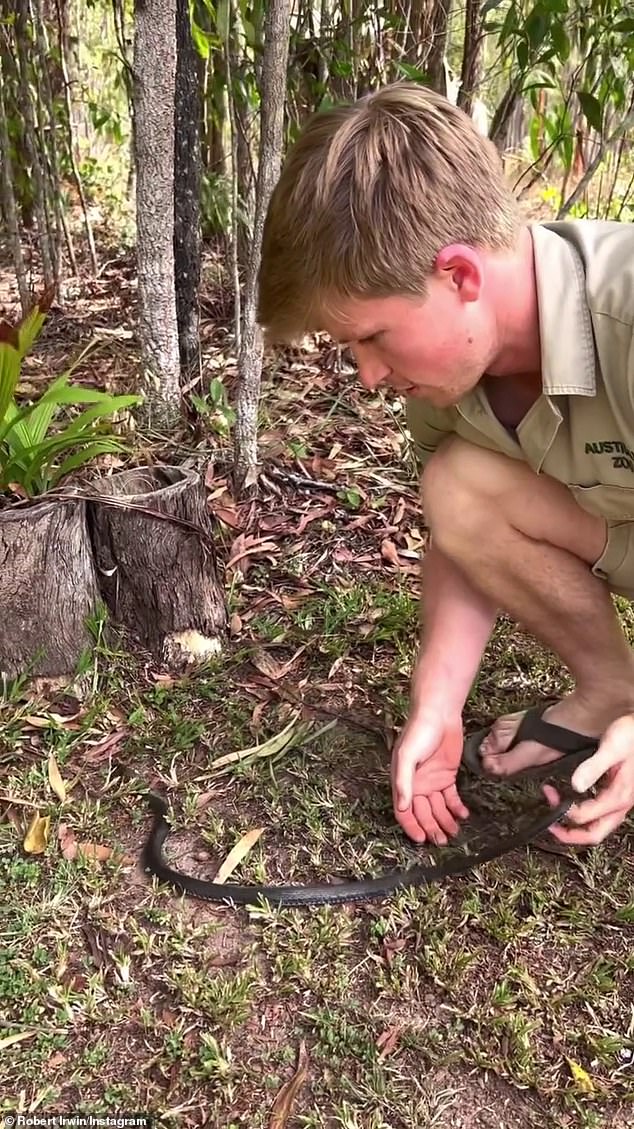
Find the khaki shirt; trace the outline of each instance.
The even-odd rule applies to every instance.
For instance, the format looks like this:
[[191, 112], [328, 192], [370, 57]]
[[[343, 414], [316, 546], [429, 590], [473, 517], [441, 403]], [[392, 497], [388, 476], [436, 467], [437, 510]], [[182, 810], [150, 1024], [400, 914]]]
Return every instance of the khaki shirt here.
[[453, 408], [439, 409], [411, 397], [406, 408], [407, 423], [421, 467], [449, 432], [476, 444], [528, 462], [537, 473], [544, 473], [567, 484], [581, 507], [610, 520], [634, 519], [634, 224], [597, 221], [563, 221], [529, 225], [534, 246], [541, 342], [543, 392], [516, 428], [515, 436], [496, 419], [480, 383]]

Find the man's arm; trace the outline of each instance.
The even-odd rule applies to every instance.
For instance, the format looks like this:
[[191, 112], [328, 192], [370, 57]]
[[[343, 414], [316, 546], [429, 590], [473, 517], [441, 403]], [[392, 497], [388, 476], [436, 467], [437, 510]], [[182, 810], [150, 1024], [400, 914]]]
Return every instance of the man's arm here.
[[481, 659], [496, 622], [497, 608], [474, 588], [457, 566], [432, 543], [425, 556], [422, 569], [422, 624], [420, 654], [412, 677], [411, 698], [413, 712], [431, 700], [440, 700], [461, 712], [480, 664]]
[[496, 620], [497, 608], [471, 586], [459, 569], [432, 544], [425, 555], [423, 566], [423, 620], [420, 651], [411, 682], [410, 712], [395, 753], [394, 782], [397, 810], [410, 812], [416, 782], [416, 793], [442, 792], [455, 779], [461, 755], [462, 711]]

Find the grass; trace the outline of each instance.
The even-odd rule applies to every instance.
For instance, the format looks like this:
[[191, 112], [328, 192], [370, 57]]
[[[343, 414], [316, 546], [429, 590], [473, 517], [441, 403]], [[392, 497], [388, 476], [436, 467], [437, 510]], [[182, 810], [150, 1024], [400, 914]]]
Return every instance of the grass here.
[[[61, 720], [37, 728], [28, 721], [56, 714], [55, 704], [6, 698], [2, 707], [4, 794], [32, 802], [51, 815], [53, 831], [45, 854], [25, 858], [20, 849], [20, 807], [0, 827], [0, 871], [4, 888], [0, 962], [1, 1032], [29, 1036], [6, 1050], [0, 1065], [3, 1110], [154, 1112], [164, 1125], [200, 1124], [268, 1129], [274, 1097], [294, 1072], [300, 1042], [308, 1048], [309, 1074], [295, 1101], [289, 1126], [379, 1129], [464, 1125], [630, 1126], [631, 1072], [624, 1066], [634, 1046], [631, 831], [571, 862], [533, 851], [513, 854], [444, 884], [400, 892], [384, 902], [308, 909], [231, 909], [181, 899], [141, 877], [134, 865], [148, 824], [135, 784], [114, 780], [109, 759], [90, 763], [91, 743], [116, 722], [129, 728], [118, 754], [141, 780], [161, 780], [171, 799], [176, 821], [168, 849], [184, 869], [210, 873], [244, 831], [259, 825], [266, 831], [234, 877], [241, 881], [299, 881], [336, 873], [365, 874], [405, 863], [416, 853], [396, 832], [391, 815], [386, 750], [367, 733], [340, 726], [275, 764], [262, 760], [219, 778], [207, 766], [220, 752], [253, 744], [253, 696], [249, 693], [248, 652], [242, 645], [229, 660], [168, 686], [148, 680], [141, 665], [125, 654], [102, 654], [100, 686], [73, 730]], [[405, 592], [348, 581], [276, 620], [286, 652], [312, 637], [309, 673], [313, 687], [326, 682], [333, 655], [344, 657], [339, 682], [366, 712], [379, 693], [399, 711], [407, 689], [397, 668], [410, 648], [417, 606]], [[470, 717], [510, 707], [510, 694], [533, 684], [550, 691], [557, 680], [550, 658], [500, 622], [470, 701]], [[119, 846], [125, 861], [62, 858], [54, 831], [64, 820], [78, 839]], [[63, 806], [48, 788], [46, 763], [52, 749], [64, 780], [76, 782]], [[282, 728], [288, 710], [272, 701], [260, 725], [259, 740]], [[266, 636], [259, 621], [251, 626], [259, 642]], [[479, 1120], [461, 1120], [477, 1107]]]

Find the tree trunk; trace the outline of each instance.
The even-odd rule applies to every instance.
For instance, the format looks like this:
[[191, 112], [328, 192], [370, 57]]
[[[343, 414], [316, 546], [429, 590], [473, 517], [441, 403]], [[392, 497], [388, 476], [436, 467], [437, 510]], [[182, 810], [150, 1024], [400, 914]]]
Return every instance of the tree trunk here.
[[13, 174], [4, 95], [4, 74], [2, 62], [2, 55], [0, 52], [0, 172], [2, 192], [1, 199], [1, 210], [5, 220], [10, 243], [22, 312], [25, 316], [30, 306], [30, 295], [19, 230], [16, 204], [13, 185]]
[[445, 96], [447, 92], [446, 75], [444, 61], [447, 48], [448, 28], [452, 5], [452, 0], [433, 0], [429, 17], [429, 30], [430, 48], [425, 60], [427, 73], [431, 88]]
[[[177, 666], [202, 660], [219, 651], [227, 627], [224, 595], [218, 581], [205, 492], [198, 474], [174, 466], [131, 469], [94, 482], [95, 491], [124, 501], [122, 507], [90, 502], [89, 517], [94, 554], [102, 594], [115, 623], [123, 627], [159, 660]], [[140, 507], [148, 508], [184, 521], [184, 526], [175, 521], [156, 518]], [[186, 523], [193, 523], [201, 530], [198, 535]]]
[[290, 0], [270, 0], [266, 13], [262, 82], [260, 152], [257, 181], [255, 218], [248, 273], [246, 277], [241, 346], [238, 361], [238, 390], [234, 453], [234, 477], [238, 492], [255, 486], [257, 479], [257, 419], [261, 380], [262, 358], [261, 336], [256, 321], [258, 276], [260, 267], [263, 227], [270, 197], [280, 173], [288, 56], [290, 14]]
[[[34, 205], [38, 231], [38, 243], [41, 259], [44, 284], [47, 288], [57, 281], [57, 254], [51, 228], [48, 207], [45, 166], [41, 148], [38, 142], [38, 136], [28, 78], [29, 60], [28, 7], [24, 0], [20, 1], [15, 13], [15, 37], [17, 53], [21, 104], [24, 123], [24, 138], [33, 186]], [[39, 141], [44, 145], [44, 138]]]
[[174, 122], [176, 55], [176, 0], [136, 0], [134, 58], [136, 191], [139, 330], [142, 358], [142, 387], [146, 397], [145, 410], [151, 427], [168, 428], [180, 417], [180, 369], [174, 274]]
[[199, 305], [198, 300], [201, 265], [201, 220], [200, 211], [201, 177], [200, 128], [201, 108], [202, 61], [193, 41], [191, 32], [188, 0], [177, 0], [177, 55], [175, 105], [174, 196], [174, 252], [176, 307], [182, 380], [187, 382], [200, 372]]
[[466, 8], [464, 41], [460, 85], [456, 104], [472, 117], [473, 104], [478, 91], [481, 78], [481, 58], [483, 39], [483, 35], [480, 12], [481, 6], [480, 0], [467, 0]]
[[23, 674], [56, 678], [73, 676], [82, 654], [95, 643], [87, 627], [87, 620], [95, 614], [100, 597], [93, 564], [84, 503], [78, 501], [65, 503], [42, 501], [28, 507], [10, 507], [0, 510], [0, 558], [3, 562], [2, 583], [0, 590], [0, 670], [11, 679]]

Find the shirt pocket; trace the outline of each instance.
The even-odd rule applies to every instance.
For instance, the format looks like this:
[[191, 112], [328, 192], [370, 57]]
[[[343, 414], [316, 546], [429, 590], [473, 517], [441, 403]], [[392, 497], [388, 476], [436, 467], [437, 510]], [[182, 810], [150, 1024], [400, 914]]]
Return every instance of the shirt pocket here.
[[605, 518], [610, 521], [634, 520], [634, 474], [631, 486], [597, 484], [590, 486], [585, 486], [574, 484], [568, 484], [570, 491], [581, 508], [591, 513]]

